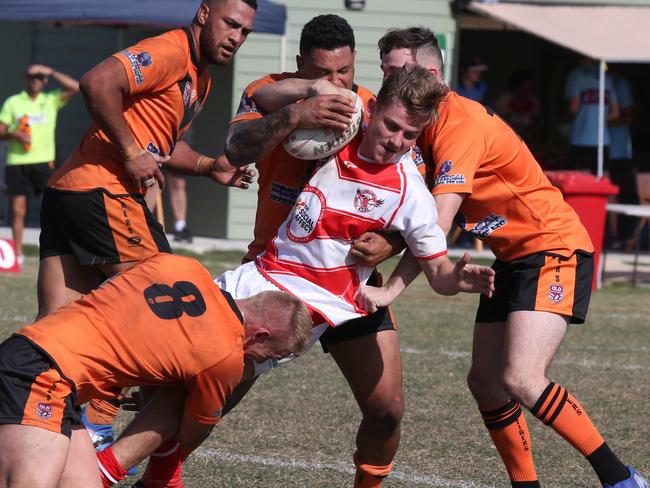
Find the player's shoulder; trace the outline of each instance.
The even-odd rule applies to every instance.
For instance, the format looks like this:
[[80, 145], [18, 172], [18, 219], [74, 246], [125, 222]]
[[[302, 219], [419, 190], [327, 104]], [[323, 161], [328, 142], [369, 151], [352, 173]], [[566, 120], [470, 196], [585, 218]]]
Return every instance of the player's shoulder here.
[[271, 73], [261, 77], [249, 83], [245, 90], [246, 93], [253, 93], [257, 88], [280, 81], [287, 79], [296, 78], [298, 77], [298, 74], [294, 72], [284, 72], [280, 73]]
[[375, 94], [369, 89], [361, 85], [354, 83], [352, 91], [359, 95], [367, 106], [368, 101], [376, 98]]
[[477, 102], [450, 91], [445, 98], [439, 105], [439, 118], [431, 124], [426, 132], [432, 131], [438, 135], [444, 132], [462, 132], [469, 135], [484, 132], [493, 121], [494, 115], [488, 108]]
[[21, 92], [11, 95], [5, 99], [2, 105], [8, 107], [19, 103], [23, 100], [26, 99], [26, 92], [22, 91]]
[[170, 30], [157, 36], [146, 38], [142, 40], [130, 48], [127, 48], [125, 51], [132, 49], [149, 53], [150, 56], [164, 57], [166, 59], [172, 59], [179, 58], [184, 60], [189, 53], [189, 42], [187, 38], [187, 34], [181, 29]]

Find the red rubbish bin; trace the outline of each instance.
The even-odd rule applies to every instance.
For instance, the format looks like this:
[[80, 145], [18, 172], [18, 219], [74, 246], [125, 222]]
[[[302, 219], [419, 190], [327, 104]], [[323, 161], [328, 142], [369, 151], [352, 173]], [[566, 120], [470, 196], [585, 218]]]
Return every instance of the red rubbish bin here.
[[609, 196], [619, 194], [619, 189], [606, 177], [599, 178], [589, 173], [577, 171], [546, 171], [545, 174], [551, 182], [555, 186], [561, 191], [566, 201], [576, 212], [589, 234], [595, 250], [594, 263], [594, 278], [591, 289], [596, 290], [598, 285], [599, 265], [604, 240], [606, 216], [606, 206]]

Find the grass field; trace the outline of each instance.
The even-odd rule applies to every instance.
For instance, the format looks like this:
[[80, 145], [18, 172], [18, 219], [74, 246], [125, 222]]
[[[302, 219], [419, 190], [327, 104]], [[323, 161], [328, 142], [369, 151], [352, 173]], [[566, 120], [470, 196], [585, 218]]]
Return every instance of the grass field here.
[[[360, 413], [333, 361], [317, 347], [302, 358], [261, 379], [238, 408], [228, 415], [200, 450], [186, 464], [184, 478], [188, 487], [351, 487], [353, 472], [351, 457]], [[435, 296], [421, 279], [401, 297], [394, 308], [399, 322], [405, 377], [406, 410], [402, 431], [402, 441], [393, 473], [383, 485], [387, 487], [508, 487], [507, 476], [485, 430], [464, 382], [470, 358], [472, 325], [477, 297], [465, 295], [448, 298]], [[650, 473], [650, 306], [650, 295], [647, 289], [616, 286], [607, 288], [594, 295], [587, 325], [572, 327], [551, 370], [551, 378], [569, 389], [580, 400], [612, 448], [625, 460], [646, 474]], [[600, 486], [586, 461], [557, 435], [528, 415], [537, 467], [544, 487], [564, 488]], [[32, 320], [36, 311], [35, 284], [37, 261], [30, 255], [22, 275], [0, 275], [0, 337], [6, 337], [19, 326]], [[214, 274], [239, 263], [240, 255], [231, 253], [211, 253], [200, 258]], [[128, 419], [127, 414], [121, 414], [120, 421]]]

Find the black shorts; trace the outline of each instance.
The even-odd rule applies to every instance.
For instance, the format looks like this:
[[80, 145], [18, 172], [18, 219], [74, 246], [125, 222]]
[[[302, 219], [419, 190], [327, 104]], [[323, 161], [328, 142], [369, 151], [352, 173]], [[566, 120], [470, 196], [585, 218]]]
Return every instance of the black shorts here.
[[548, 253], [536, 253], [511, 262], [495, 261], [492, 266], [495, 271], [495, 293], [491, 299], [481, 295], [479, 307], [476, 316], [476, 322], [506, 322], [509, 313], [516, 311], [542, 311], [554, 313], [568, 317], [571, 323], [578, 324], [584, 323], [589, 305], [594, 269], [594, 259], [591, 253], [576, 251], [571, 257], [567, 258]]
[[33, 194], [40, 197], [44, 192], [48, 181], [52, 173], [53, 169], [51, 163], [37, 163], [35, 164], [7, 165], [5, 168], [5, 181], [7, 188], [7, 194], [11, 196], [28, 195]]
[[63, 376], [54, 362], [45, 352], [24, 336], [14, 334], [0, 345], [0, 424], [18, 424], [38, 427], [70, 437], [72, 426], [81, 425], [80, 409], [76, 406], [76, 390], [72, 382]]
[[[395, 319], [389, 307], [384, 307], [372, 314], [354, 319], [343, 323], [336, 327], [328, 327], [319, 339], [324, 352], [329, 352], [327, 345], [329, 343], [337, 343], [355, 339], [376, 333], [385, 330], [396, 330], [397, 328]], [[378, 285], [379, 275], [375, 272], [368, 280], [368, 284], [373, 285]]]
[[47, 187], [42, 200], [41, 213], [40, 258], [70, 254], [75, 255], [81, 265], [93, 265], [139, 261], [158, 252], [170, 253], [171, 249], [161, 225], [149, 211], [142, 196], [138, 195], [113, 195], [103, 189], [80, 192], [54, 189]]

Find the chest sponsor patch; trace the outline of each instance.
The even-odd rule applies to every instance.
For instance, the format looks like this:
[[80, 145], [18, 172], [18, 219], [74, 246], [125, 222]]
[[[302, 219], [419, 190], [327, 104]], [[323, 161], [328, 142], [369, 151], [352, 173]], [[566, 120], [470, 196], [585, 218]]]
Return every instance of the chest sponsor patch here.
[[441, 163], [441, 167], [437, 177], [435, 178], [434, 186], [450, 184], [451, 185], [460, 185], [465, 183], [465, 178], [464, 174], [449, 174], [453, 166], [453, 162], [450, 160], [446, 160]]
[[360, 212], [365, 213], [370, 211], [383, 205], [385, 200], [378, 198], [376, 194], [372, 191], [368, 189], [363, 189], [359, 188], [356, 192], [353, 202], [355, 209]]
[[285, 185], [279, 183], [274, 181], [271, 188], [271, 194], [270, 196], [271, 200], [281, 204], [289, 206], [293, 206], [297, 199], [300, 192], [298, 188]]
[[483, 219], [476, 224], [473, 229], [468, 231], [477, 238], [481, 240], [486, 238], [495, 231], [500, 228], [507, 224], [507, 220], [504, 216], [497, 214], [493, 213]]
[[161, 152], [159, 148], [152, 142], [149, 142], [146, 148], [147, 151], [154, 154], [161, 154]]
[[557, 285], [553, 284], [549, 286], [548, 296], [551, 301], [555, 304], [559, 303], [564, 297], [564, 291], [562, 285]]
[[326, 200], [323, 194], [318, 188], [310, 186], [306, 186], [295, 203], [291, 218], [286, 226], [286, 230], [287, 236], [291, 241], [299, 243], [306, 243], [314, 239], [314, 232], [326, 209]]

